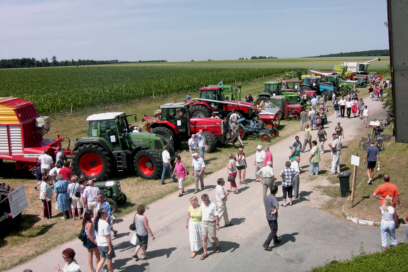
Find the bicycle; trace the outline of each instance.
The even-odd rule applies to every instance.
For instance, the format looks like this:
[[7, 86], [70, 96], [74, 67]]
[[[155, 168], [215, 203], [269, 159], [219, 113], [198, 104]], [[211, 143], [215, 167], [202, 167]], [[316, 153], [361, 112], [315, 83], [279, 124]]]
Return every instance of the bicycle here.
[[380, 134], [377, 135], [376, 140], [371, 134], [367, 134], [368, 136], [368, 138], [362, 137], [362, 139], [359, 144], [359, 148], [362, 150], [366, 150], [369, 145], [370, 145], [370, 141], [374, 139], [376, 142], [375, 147], [376, 145], [380, 152], [385, 150], [385, 146], [382, 140], [382, 135]]

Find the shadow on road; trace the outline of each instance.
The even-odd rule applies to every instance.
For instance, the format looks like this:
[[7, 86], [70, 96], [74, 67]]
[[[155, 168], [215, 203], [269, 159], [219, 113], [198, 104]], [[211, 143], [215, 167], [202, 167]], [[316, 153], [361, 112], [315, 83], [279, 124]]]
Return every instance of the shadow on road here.
[[220, 241], [221, 253], [226, 251], [233, 252], [240, 247], [240, 244], [236, 243], [237, 242], [224, 241]]
[[245, 218], [233, 218], [229, 221], [235, 226], [235, 225], [239, 225], [243, 223], [244, 221], [245, 223]]
[[112, 239], [117, 239], [125, 236], [129, 236], [130, 232], [126, 232], [122, 233], [119, 233], [116, 235], [117, 236]]
[[168, 248], [162, 249], [151, 251], [147, 251], [147, 257], [150, 259], [158, 257], [167, 256], [165, 257], [169, 258], [172, 252], [176, 250], [176, 247], [171, 247], [173, 248]]
[[365, 200], [365, 199], [369, 199], [371, 197], [368, 195], [366, 196], [362, 196], [360, 200], [357, 202], [353, 204], [353, 207], [357, 206], [359, 204]]
[[249, 189], [249, 186], [244, 186], [246, 187], [242, 187], [238, 189], [238, 192], [241, 193]]
[[296, 237], [294, 237], [300, 233], [297, 232], [295, 232], [291, 234], [284, 234], [279, 237], [281, 241], [282, 242], [275, 247], [281, 246], [289, 242], [296, 242]]
[[134, 249], [136, 247], [130, 243], [130, 241], [133, 235], [129, 235], [129, 239], [126, 241], [124, 241], [120, 243], [115, 246], [114, 245], [114, 250], [123, 252], [124, 251], [128, 250], [132, 248]]
[[[150, 263], [144, 262], [146, 263], [141, 263], [135, 264], [125, 267], [122, 266], [116, 265], [117, 261], [115, 259], [114, 265], [115, 271], [128, 272], [139, 272], [146, 271], [149, 264]], [[122, 268], [123, 267], [123, 269], [119, 269]], [[120, 268], [115, 268], [118, 267]]]

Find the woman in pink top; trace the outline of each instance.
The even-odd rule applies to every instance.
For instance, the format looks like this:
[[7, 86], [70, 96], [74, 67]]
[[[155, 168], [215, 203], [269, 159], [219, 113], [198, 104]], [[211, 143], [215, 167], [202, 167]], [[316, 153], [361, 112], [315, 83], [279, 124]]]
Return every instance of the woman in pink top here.
[[269, 150], [269, 146], [265, 146], [265, 155], [263, 167], [267, 166], [267, 162], [270, 161], [272, 162], [272, 166], [270, 167], [273, 167], [273, 158], [271, 152]]
[[181, 161], [181, 157], [177, 155], [175, 159], [176, 163], [176, 165], [174, 168], [173, 174], [172, 177], [176, 174], [177, 174], [178, 182], [180, 191], [179, 196], [179, 197], [183, 196], [184, 192], [184, 189], [183, 182], [188, 175], [188, 172], [186, 167], [184, 163], [182, 162]]

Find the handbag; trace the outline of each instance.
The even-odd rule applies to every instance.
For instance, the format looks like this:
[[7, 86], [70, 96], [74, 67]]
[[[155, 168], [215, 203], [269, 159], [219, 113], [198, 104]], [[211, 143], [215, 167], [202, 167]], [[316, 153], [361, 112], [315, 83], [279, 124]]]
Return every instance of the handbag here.
[[[80, 193], [78, 190], [75, 194], [75, 197], [80, 198]], [[76, 185], [79, 185], [77, 182]], [[75, 185], [74, 190], [76, 187]]]
[[82, 241], [84, 243], [86, 242], [87, 236], [84, 228], [82, 228], [80, 232], [77, 237], [78, 237], [78, 239]]
[[228, 176], [227, 181], [230, 182], [234, 182], [235, 181], [234, 177], [230, 176]]
[[135, 225], [136, 224], [132, 223], [129, 225], [129, 229], [132, 231], [135, 231], [136, 229]]

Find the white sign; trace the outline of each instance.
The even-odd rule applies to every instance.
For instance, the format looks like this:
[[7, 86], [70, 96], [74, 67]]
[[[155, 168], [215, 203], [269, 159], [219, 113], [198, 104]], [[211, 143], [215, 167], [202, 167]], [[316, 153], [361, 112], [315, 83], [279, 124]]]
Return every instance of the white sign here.
[[356, 166], [359, 167], [360, 161], [360, 157], [353, 155], [351, 157], [351, 164]]
[[111, 135], [110, 137], [110, 141], [113, 143], [117, 142], [116, 141], [116, 139], [115, 135]]
[[26, 154], [25, 153], [24, 158], [38, 158], [42, 155], [40, 154]]
[[177, 120], [177, 126], [181, 126], [181, 120]]
[[25, 189], [23, 185], [22, 185], [17, 188], [9, 193], [8, 198], [9, 199], [9, 203], [12, 215], [12, 218], [14, 218], [24, 211], [28, 206], [28, 204], [26, 196]]

